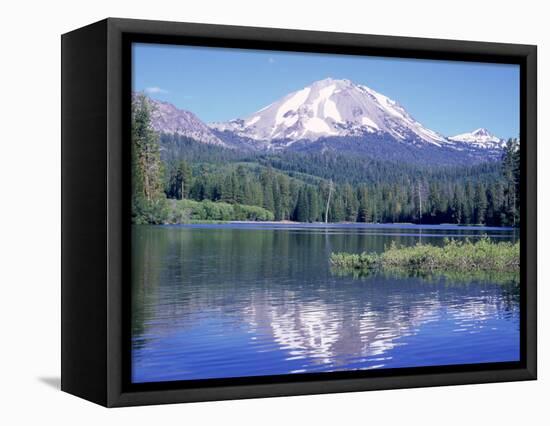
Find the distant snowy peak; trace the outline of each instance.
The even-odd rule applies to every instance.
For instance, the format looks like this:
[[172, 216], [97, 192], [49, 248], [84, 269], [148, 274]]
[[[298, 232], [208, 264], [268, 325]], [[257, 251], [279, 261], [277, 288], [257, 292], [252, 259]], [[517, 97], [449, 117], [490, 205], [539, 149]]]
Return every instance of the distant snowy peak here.
[[179, 109], [169, 103], [149, 98], [152, 108], [152, 127], [157, 131], [162, 133], [175, 134], [191, 138], [203, 143], [224, 146], [227, 145], [217, 137], [208, 126], [201, 121], [198, 117], [189, 111]]
[[354, 84], [349, 80], [340, 80], [329, 78], [315, 82], [302, 89], [287, 95], [281, 99], [242, 119], [233, 120], [226, 123], [212, 123], [212, 127], [220, 131], [230, 131], [244, 137], [260, 141], [284, 140], [290, 143], [300, 140], [309, 140], [314, 141], [322, 137], [339, 136], [358, 136], [370, 133], [387, 133], [397, 140], [430, 143], [438, 146], [449, 143], [443, 136], [423, 126], [408, 114], [406, 110], [395, 101], [363, 85]]
[[460, 142], [475, 146], [479, 148], [500, 148], [505, 145], [505, 141], [490, 133], [486, 128], [480, 128], [468, 133], [465, 133], [450, 137], [448, 139], [453, 142]]

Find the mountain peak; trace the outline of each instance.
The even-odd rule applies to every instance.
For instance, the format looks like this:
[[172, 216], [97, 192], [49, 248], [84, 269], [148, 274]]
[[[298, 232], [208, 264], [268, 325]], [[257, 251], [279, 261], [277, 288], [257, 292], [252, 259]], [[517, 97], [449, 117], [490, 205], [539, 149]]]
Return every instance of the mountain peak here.
[[335, 85], [339, 87], [348, 87], [352, 85], [353, 84], [350, 80], [346, 79], [335, 79], [331, 77], [328, 77], [323, 79], [315, 81], [308, 86], [309, 87], [317, 86], [320, 87], [324, 87], [332, 85]]
[[447, 142], [444, 137], [424, 127], [410, 116], [407, 111], [396, 102], [366, 86], [353, 83], [349, 80], [327, 77], [289, 94], [271, 104], [244, 118], [231, 121], [227, 123], [216, 123], [211, 125], [218, 130], [235, 132], [240, 136], [269, 143], [275, 140], [282, 140], [289, 144], [299, 140], [313, 141], [325, 137], [360, 136], [367, 134], [384, 133], [399, 141], [414, 141], [439, 145]]
[[472, 135], [479, 136], [494, 136], [485, 128], [478, 128], [472, 132]]
[[502, 147], [505, 141], [492, 134], [485, 128], [479, 128], [474, 131], [460, 134], [447, 138], [453, 142], [460, 142], [465, 143], [476, 146], [480, 148], [495, 148]]

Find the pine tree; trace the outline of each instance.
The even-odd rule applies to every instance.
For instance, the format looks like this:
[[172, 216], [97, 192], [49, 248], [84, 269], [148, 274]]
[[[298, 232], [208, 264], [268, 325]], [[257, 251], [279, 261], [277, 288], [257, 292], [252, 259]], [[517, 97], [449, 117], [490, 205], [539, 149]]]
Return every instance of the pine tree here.
[[450, 206], [451, 212], [451, 217], [454, 223], [459, 224], [462, 222], [463, 205], [462, 194], [463, 193], [459, 193], [458, 188], [455, 188], [452, 201]]
[[474, 213], [474, 189], [471, 181], [469, 179], [465, 187], [465, 199], [461, 206], [463, 206], [462, 210], [463, 223], [467, 224], [471, 224], [475, 220]]
[[485, 224], [486, 222], [487, 205], [488, 205], [485, 187], [479, 182], [476, 186], [474, 199], [475, 213], [475, 224]]
[[231, 204], [235, 203], [234, 182], [234, 178], [233, 180], [231, 176], [227, 176], [222, 182], [221, 187], [221, 201], [226, 202]]
[[367, 186], [363, 186], [359, 191], [359, 199], [358, 222], [364, 222], [366, 223], [371, 221], [368, 200], [369, 202], [368, 191]]
[[273, 190], [271, 184], [268, 184], [264, 186], [263, 191], [263, 207], [268, 210], [272, 212], [274, 212], [275, 208], [275, 203], [273, 195]]
[[502, 174], [504, 181], [504, 185], [505, 219], [508, 225], [516, 226], [519, 225], [520, 187], [520, 155], [519, 142], [515, 139], [509, 139], [504, 149], [502, 161]]
[[343, 198], [339, 191], [334, 191], [333, 195], [329, 210], [329, 222], [340, 222], [345, 220], [345, 208]]
[[318, 195], [315, 188], [310, 186], [307, 190], [308, 214], [309, 217], [308, 222], [314, 222], [318, 220], [319, 212], [319, 206]]
[[235, 198], [235, 202], [241, 204], [245, 204], [247, 196], [247, 180], [246, 171], [243, 165], [239, 165], [236, 170], [232, 175]]
[[163, 191], [163, 166], [160, 159], [160, 150], [158, 134], [151, 127], [151, 107], [147, 98], [143, 95], [138, 95], [132, 104], [132, 211], [134, 223], [162, 223], [165, 218], [165, 197]]
[[290, 217], [290, 209], [291, 199], [289, 178], [286, 175], [280, 174], [277, 177], [277, 181], [279, 189], [280, 200], [281, 208], [281, 219], [285, 220]]
[[342, 193], [344, 205], [345, 215], [345, 220], [348, 221], [354, 222], [357, 220], [358, 208], [358, 202], [354, 192], [350, 184], [346, 183], [343, 188], [343, 193]]
[[274, 212], [275, 220], [279, 221], [283, 219], [283, 201], [282, 199], [280, 190], [277, 179], [274, 179], [272, 183], [273, 194], [274, 206]]
[[192, 176], [191, 169], [185, 160], [181, 160], [171, 167], [169, 172], [168, 187], [166, 193], [169, 198], [181, 199], [190, 197], [189, 196], [192, 184]]
[[305, 188], [301, 188], [299, 192], [297, 205], [296, 206], [295, 217], [298, 222], [308, 222], [310, 215], [306, 190]]

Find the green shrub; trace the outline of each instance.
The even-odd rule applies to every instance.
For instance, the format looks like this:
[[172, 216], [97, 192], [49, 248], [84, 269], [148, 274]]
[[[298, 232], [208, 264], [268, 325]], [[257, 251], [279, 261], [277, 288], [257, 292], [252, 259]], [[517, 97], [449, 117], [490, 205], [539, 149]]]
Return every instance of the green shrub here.
[[167, 216], [166, 223], [186, 223], [198, 221], [230, 221], [234, 220], [263, 221], [271, 221], [275, 219], [273, 213], [260, 207], [237, 204], [232, 204], [221, 202], [215, 202], [207, 200], [202, 201], [198, 201], [183, 199], [185, 200], [169, 200], [169, 212]]
[[401, 268], [418, 271], [450, 270], [459, 271], [519, 271], [519, 242], [514, 243], [508, 242], [494, 242], [485, 237], [473, 242], [467, 239], [463, 241], [451, 240], [445, 240], [443, 247], [420, 243], [414, 246], [397, 246], [394, 242], [381, 253], [363, 253], [359, 254], [345, 253], [332, 253], [330, 259], [333, 266], [348, 269], [363, 270]]
[[170, 209], [166, 199], [162, 197], [149, 201], [142, 197], [135, 197], [132, 201], [132, 222], [136, 224], [159, 224], [166, 223], [170, 215]]

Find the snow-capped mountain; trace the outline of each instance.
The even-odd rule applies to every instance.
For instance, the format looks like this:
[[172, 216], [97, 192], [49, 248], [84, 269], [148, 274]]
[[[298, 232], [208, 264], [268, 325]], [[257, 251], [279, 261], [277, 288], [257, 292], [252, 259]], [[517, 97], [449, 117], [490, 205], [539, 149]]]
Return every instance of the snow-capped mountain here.
[[168, 103], [151, 99], [153, 106], [153, 128], [162, 133], [182, 135], [200, 142], [243, 151], [286, 151], [308, 153], [328, 152], [415, 164], [434, 165], [464, 165], [496, 160], [500, 159], [505, 142], [482, 128], [469, 133], [447, 137], [427, 128], [417, 121], [397, 102], [363, 85], [355, 84], [350, 81], [327, 78], [294, 92], [248, 116], [222, 123], [207, 125], [191, 112], [179, 109]]
[[427, 128], [417, 121], [401, 106], [395, 101], [363, 85], [355, 84], [349, 80], [340, 80], [328, 78], [316, 82], [302, 89], [287, 95], [281, 99], [244, 118], [224, 123], [214, 123], [210, 126], [221, 132], [231, 132], [241, 137], [269, 143], [273, 142], [288, 145], [300, 140], [316, 141], [321, 138], [332, 137], [361, 136], [372, 134], [385, 134], [398, 141], [420, 144], [426, 143], [438, 146], [448, 144], [447, 138]]
[[153, 99], [149, 99], [152, 106], [152, 125], [155, 130], [162, 133], [176, 134], [191, 138], [197, 141], [213, 145], [226, 146], [224, 142], [216, 136], [208, 126], [199, 119], [196, 115], [189, 111], [179, 109], [169, 103]]
[[477, 148], [484, 149], [496, 149], [501, 148], [505, 146], [505, 140], [499, 138], [490, 133], [487, 129], [483, 128], [479, 128], [471, 132], [461, 134], [447, 138], [451, 141], [454, 142], [464, 143]]

